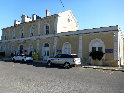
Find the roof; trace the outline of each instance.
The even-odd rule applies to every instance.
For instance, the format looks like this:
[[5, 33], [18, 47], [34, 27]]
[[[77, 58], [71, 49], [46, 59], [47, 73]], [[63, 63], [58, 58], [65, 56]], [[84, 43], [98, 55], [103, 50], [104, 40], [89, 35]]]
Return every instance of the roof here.
[[26, 22], [21, 23], [15, 26], [12, 26], [1, 29], [3, 30], [15, 27], [20, 26], [23, 24], [26, 24], [35, 22], [39, 20], [42, 20], [47, 19], [52, 17], [56, 17], [60, 15], [57, 14], [53, 14], [55, 15], [47, 16], [42, 18], [38, 18], [38, 19], [32, 21]]

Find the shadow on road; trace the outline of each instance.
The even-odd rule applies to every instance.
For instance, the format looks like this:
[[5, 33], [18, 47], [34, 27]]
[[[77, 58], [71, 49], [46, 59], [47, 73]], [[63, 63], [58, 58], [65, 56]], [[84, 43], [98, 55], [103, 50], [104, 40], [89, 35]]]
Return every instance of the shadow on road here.
[[57, 65], [48, 66], [46, 63], [34, 62], [26, 62], [18, 61], [14, 62], [11, 60], [0, 60], [2, 62], [12, 62], [16, 64], [17, 63], [22, 64], [31, 65], [35, 67], [39, 67], [52, 68], [65, 69], [63, 66]]

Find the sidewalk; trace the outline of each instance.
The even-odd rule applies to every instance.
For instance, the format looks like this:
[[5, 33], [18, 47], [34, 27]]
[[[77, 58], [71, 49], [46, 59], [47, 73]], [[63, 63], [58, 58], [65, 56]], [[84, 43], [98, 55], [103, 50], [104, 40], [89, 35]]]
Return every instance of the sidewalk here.
[[[105, 70], [109, 70], [116, 71], [120, 71], [124, 72], [124, 67], [110, 67], [98, 66], [82, 66], [80, 67], [87, 68], [100, 69]], [[38, 60], [34, 60], [34, 62], [42, 63], [46, 63], [46, 61]]]
[[96, 69], [109, 70], [116, 71], [120, 71], [124, 72], [124, 67], [110, 67], [98, 66], [81, 66], [84, 68], [91, 68]]

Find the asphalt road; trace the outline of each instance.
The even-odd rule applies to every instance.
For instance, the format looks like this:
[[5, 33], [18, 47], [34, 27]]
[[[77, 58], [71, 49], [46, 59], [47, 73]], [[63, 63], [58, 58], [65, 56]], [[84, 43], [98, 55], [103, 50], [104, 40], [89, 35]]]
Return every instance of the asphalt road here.
[[100, 70], [88, 68], [76, 67], [69, 69], [64, 69], [60, 67], [52, 67], [50, 68], [48, 67], [44, 64], [34, 64], [30, 63], [28, 64], [24, 63], [20, 63], [6, 62], [0, 61], [0, 93], [124, 93], [124, 72], [116, 71], [104, 70]]

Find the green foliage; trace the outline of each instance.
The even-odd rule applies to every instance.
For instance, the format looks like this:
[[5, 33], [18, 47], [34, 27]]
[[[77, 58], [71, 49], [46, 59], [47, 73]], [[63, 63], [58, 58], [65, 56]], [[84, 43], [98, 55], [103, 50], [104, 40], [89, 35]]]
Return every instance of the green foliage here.
[[93, 60], [97, 60], [95, 59], [101, 60], [104, 54], [104, 53], [99, 51], [96, 51], [92, 52], [88, 55], [91, 56]]

